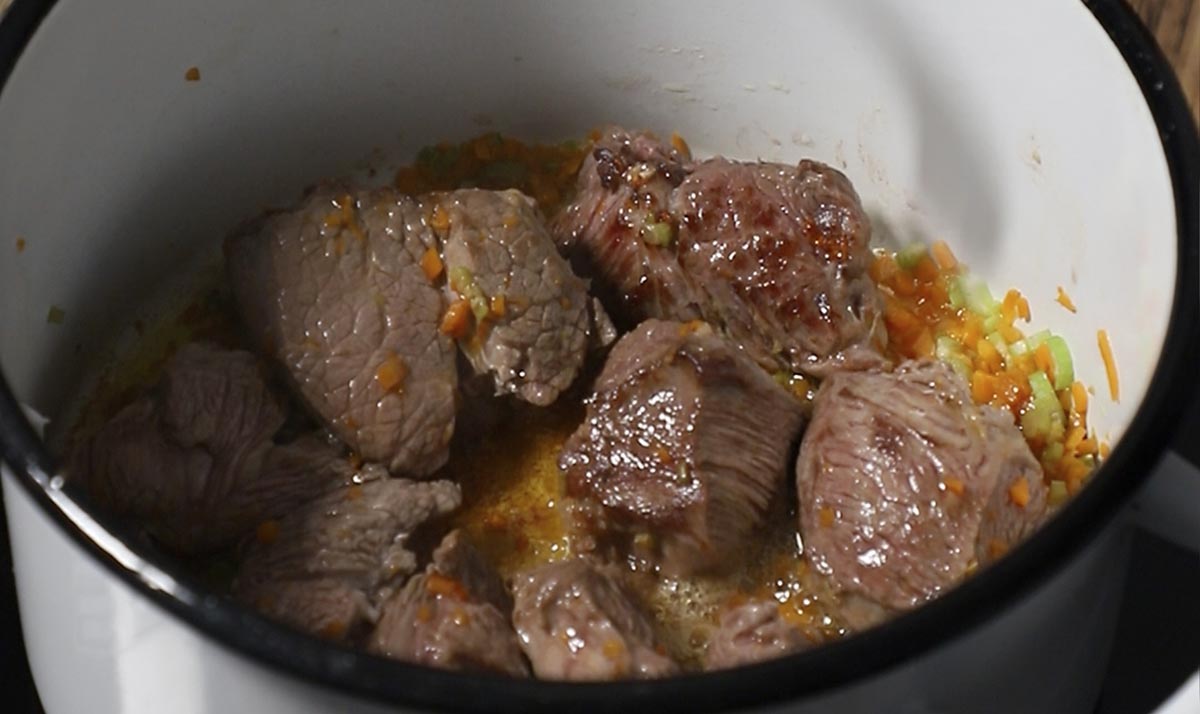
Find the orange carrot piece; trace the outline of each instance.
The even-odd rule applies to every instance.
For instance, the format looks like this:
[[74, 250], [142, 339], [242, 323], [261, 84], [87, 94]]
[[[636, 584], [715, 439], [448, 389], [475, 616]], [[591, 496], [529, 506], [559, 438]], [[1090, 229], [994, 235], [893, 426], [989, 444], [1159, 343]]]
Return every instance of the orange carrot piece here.
[[949, 247], [944, 241], [938, 240], [933, 243], [930, 249], [931, 254], [938, 267], [944, 271], [949, 271], [954, 269], [958, 265], [958, 261]]
[[1071, 391], [1074, 411], [1081, 416], [1085, 416], [1087, 411], [1088, 403], [1087, 390], [1081, 382], [1077, 381], [1072, 384]]
[[1075, 305], [1069, 296], [1065, 291], [1062, 286], [1057, 286], [1057, 292], [1056, 301], [1066, 309], [1072, 313], [1076, 313], [1077, 310]]
[[442, 261], [435, 248], [431, 247], [423, 253], [420, 263], [421, 268], [428, 280], [433, 281], [437, 279], [443, 271], [444, 267]]
[[456, 339], [460, 339], [466, 335], [470, 326], [471, 307], [468, 301], [464, 299], [460, 299], [451, 304], [443, 317], [440, 327], [441, 333]]
[[961, 497], [965, 491], [965, 484], [961, 479], [950, 477], [943, 479], [943, 484], [946, 490], [951, 492]]
[[1020, 477], [1009, 487], [1009, 496], [1011, 501], [1018, 507], [1023, 508], [1027, 505], [1030, 497], [1028, 481], [1026, 477]]
[[1109, 390], [1111, 398], [1114, 402], [1119, 401], [1119, 379], [1115, 362], [1113, 357], [1112, 350], [1108, 335], [1106, 330], [1101, 329], [1097, 333], [1097, 339], [1098, 345], [1105, 367]]

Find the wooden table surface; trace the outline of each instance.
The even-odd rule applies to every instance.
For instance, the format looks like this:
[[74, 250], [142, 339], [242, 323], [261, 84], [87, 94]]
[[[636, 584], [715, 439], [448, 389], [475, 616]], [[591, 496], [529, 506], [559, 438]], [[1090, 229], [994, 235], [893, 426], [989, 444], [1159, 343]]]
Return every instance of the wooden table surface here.
[[[1194, 120], [1200, 125], [1200, 0], [1126, 0], [1152, 31], [1178, 75], [1184, 92], [1188, 99]], [[0, 0], [0, 14], [10, 4], [13, 0]]]

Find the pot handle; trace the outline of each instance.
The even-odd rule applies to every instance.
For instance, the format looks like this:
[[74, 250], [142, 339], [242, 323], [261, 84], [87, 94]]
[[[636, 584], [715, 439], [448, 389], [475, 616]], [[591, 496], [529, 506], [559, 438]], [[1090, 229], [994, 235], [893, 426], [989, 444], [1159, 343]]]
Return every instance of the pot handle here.
[[[1188, 400], [1173, 438], [1171, 450], [1166, 453], [1133, 503], [1135, 519], [1139, 526], [1200, 554], [1200, 376], [1193, 383], [1184, 387], [1180, 398]], [[1190, 364], [1200, 365], [1194, 348], [1190, 353]]]

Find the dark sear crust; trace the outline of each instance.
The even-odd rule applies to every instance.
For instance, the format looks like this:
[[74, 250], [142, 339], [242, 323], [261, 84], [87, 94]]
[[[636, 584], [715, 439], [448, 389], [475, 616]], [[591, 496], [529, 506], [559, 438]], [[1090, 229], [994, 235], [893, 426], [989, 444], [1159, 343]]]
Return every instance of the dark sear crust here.
[[455, 418], [457, 378], [454, 343], [437, 329], [445, 310], [444, 296], [423, 273], [420, 259], [437, 244], [424, 209], [415, 199], [388, 189], [353, 192], [327, 186], [310, 194], [296, 210], [271, 214], [245, 227], [226, 242], [227, 267], [238, 304], [253, 340], [285, 367], [303, 399], [337, 437], [368, 461], [380, 462], [397, 475], [424, 477], [445, 464]]
[[560, 465], [565, 474], [567, 495], [582, 502], [576, 513], [582, 530], [594, 537], [594, 546], [601, 551], [609, 544], [672, 575], [721, 569], [761, 524], [772, 500], [783, 492], [790, 447], [804, 422], [800, 404], [738, 349], [703, 323], [682, 323], [648, 320], [616, 343], [589, 399], [587, 418], [563, 448]]
[[536, 676], [546, 679], [585, 681], [661, 677], [675, 673], [680, 669], [656, 642], [650, 620], [619, 581], [615, 572], [607, 572], [581, 558], [544, 565], [515, 578], [513, 623]]
[[[796, 467], [801, 530], [808, 559], [846, 591], [895, 611], [908, 609], [936, 596], [962, 579], [975, 565], [990, 562], [1038, 526], [1045, 516], [1046, 494], [1041, 468], [1007, 412], [973, 404], [964, 381], [943, 363], [930, 360], [904, 363], [894, 372], [839, 373], [824, 382], [817, 396], [815, 413], [802, 442]], [[842, 615], [852, 627], [865, 627], [874, 622], [854, 620], [856, 612], [873, 618], [884, 613], [849, 607]], [[1013, 488], [1026, 489], [1028, 501], [1017, 504]]]
[[875, 284], [868, 278], [870, 223], [849, 180], [840, 171], [808, 159], [796, 165], [736, 162], [718, 158], [698, 163], [673, 195], [672, 212], [679, 220], [679, 259], [684, 271], [705, 296], [701, 303], [704, 318], [720, 326], [763, 366], [821, 376], [841, 368], [858, 369], [883, 364], [878, 351], [884, 336]]
[[497, 574], [459, 531], [453, 531], [441, 542], [425, 572], [410, 579], [403, 589], [382, 604], [380, 621], [369, 641], [369, 649], [383, 655], [416, 663], [458, 670], [493, 671], [520, 677], [529, 676], [529, 671], [511, 625], [512, 600]]
[[445, 219], [433, 222], [442, 241], [448, 301], [466, 300], [474, 311], [475, 328], [459, 340], [463, 352], [477, 373], [492, 375], [497, 394], [510, 393], [535, 405], [544, 406], [553, 402], [574, 380], [582, 366], [592, 328], [591, 303], [586, 282], [575, 275], [565, 260], [559, 255], [532, 200], [516, 191], [499, 192], [468, 189], [425, 197]]
[[886, 339], [874, 284], [868, 277], [870, 222], [846, 176], [826, 165], [807, 160], [795, 165], [736, 162], [719, 158], [696, 162], [684, 153], [659, 143], [652, 135], [613, 128], [605, 131], [581, 169], [576, 200], [559, 215], [554, 226], [561, 245], [585, 273], [596, 276], [612, 306], [630, 324], [648, 317], [679, 320], [704, 319], [734, 338], [765, 368], [820, 376], [842, 368], [857, 369], [884, 364], [879, 351]]

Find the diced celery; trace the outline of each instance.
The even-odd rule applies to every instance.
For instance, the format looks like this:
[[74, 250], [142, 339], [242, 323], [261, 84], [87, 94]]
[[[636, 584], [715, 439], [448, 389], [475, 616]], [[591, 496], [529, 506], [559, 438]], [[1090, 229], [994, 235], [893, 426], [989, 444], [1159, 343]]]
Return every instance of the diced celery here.
[[1011, 354], [1016, 356], [1020, 356], [1029, 353], [1029, 348], [1027, 342], [1024, 340], [1018, 340], [1009, 345], [1009, 349]]
[[999, 328], [1003, 318], [999, 313], [994, 313], [983, 320], [983, 328], [986, 333], [995, 333], [998, 328]]
[[992, 295], [985, 281], [975, 276], [960, 276], [960, 286], [967, 309], [981, 317], [986, 318], [996, 314], [999, 310], [999, 304]]
[[993, 332], [986, 335], [986, 339], [988, 340], [1001, 356], [1007, 359], [1009, 355], [1009, 347], [1003, 337], [1003, 336], [996, 332]]
[[1030, 374], [1029, 381], [1032, 393], [1031, 404], [1021, 416], [1021, 425], [1027, 436], [1050, 437], [1055, 431], [1063, 428], [1062, 407], [1045, 372], [1039, 371]]
[[465, 296], [467, 291], [474, 283], [474, 278], [472, 273], [468, 268], [461, 266], [455, 266], [449, 272], [449, 280], [450, 286], [455, 292]]
[[1035, 350], [1052, 336], [1052, 333], [1048, 330], [1043, 330], [1026, 337], [1024, 341], [1029, 351]]
[[1044, 450], [1041, 458], [1043, 466], [1047, 467], [1058, 462], [1062, 457], [1064, 453], [1064, 446], [1062, 442], [1055, 442], [1048, 445]]
[[1049, 485], [1048, 499], [1048, 504], [1052, 506], [1056, 506], [1061, 504], [1066, 501], [1068, 494], [1066, 483], [1061, 480], [1052, 480]]
[[947, 294], [950, 305], [954, 310], [961, 309], [965, 304], [965, 298], [960, 285], [960, 281], [956, 278], [951, 278], [947, 283]]
[[490, 315], [490, 306], [489, 302], [477, 286], [473, 285], [469, 291], [468, 301], [477, 322], [481, 322]]
[[1053, 334], [1045, 342], [1050, 353], [1054, 368], [1054, 389], [1061, 390], [1070, 387], [1074, 379], [1073, 363], [1069, 347], [1063, 338]]
[[659, 247], [663, 247], [669, 245], [674, 233], [672, 225], [667, 222], [654, 222], [645, 224], [640, 232], [643, 241], [648, 244]]
[[926, 245], [920, 242], [916, 242], [906, 246], [896, 253], [896, 261], [898, 265], [906, 270], [912, 270], [928, 252]]

